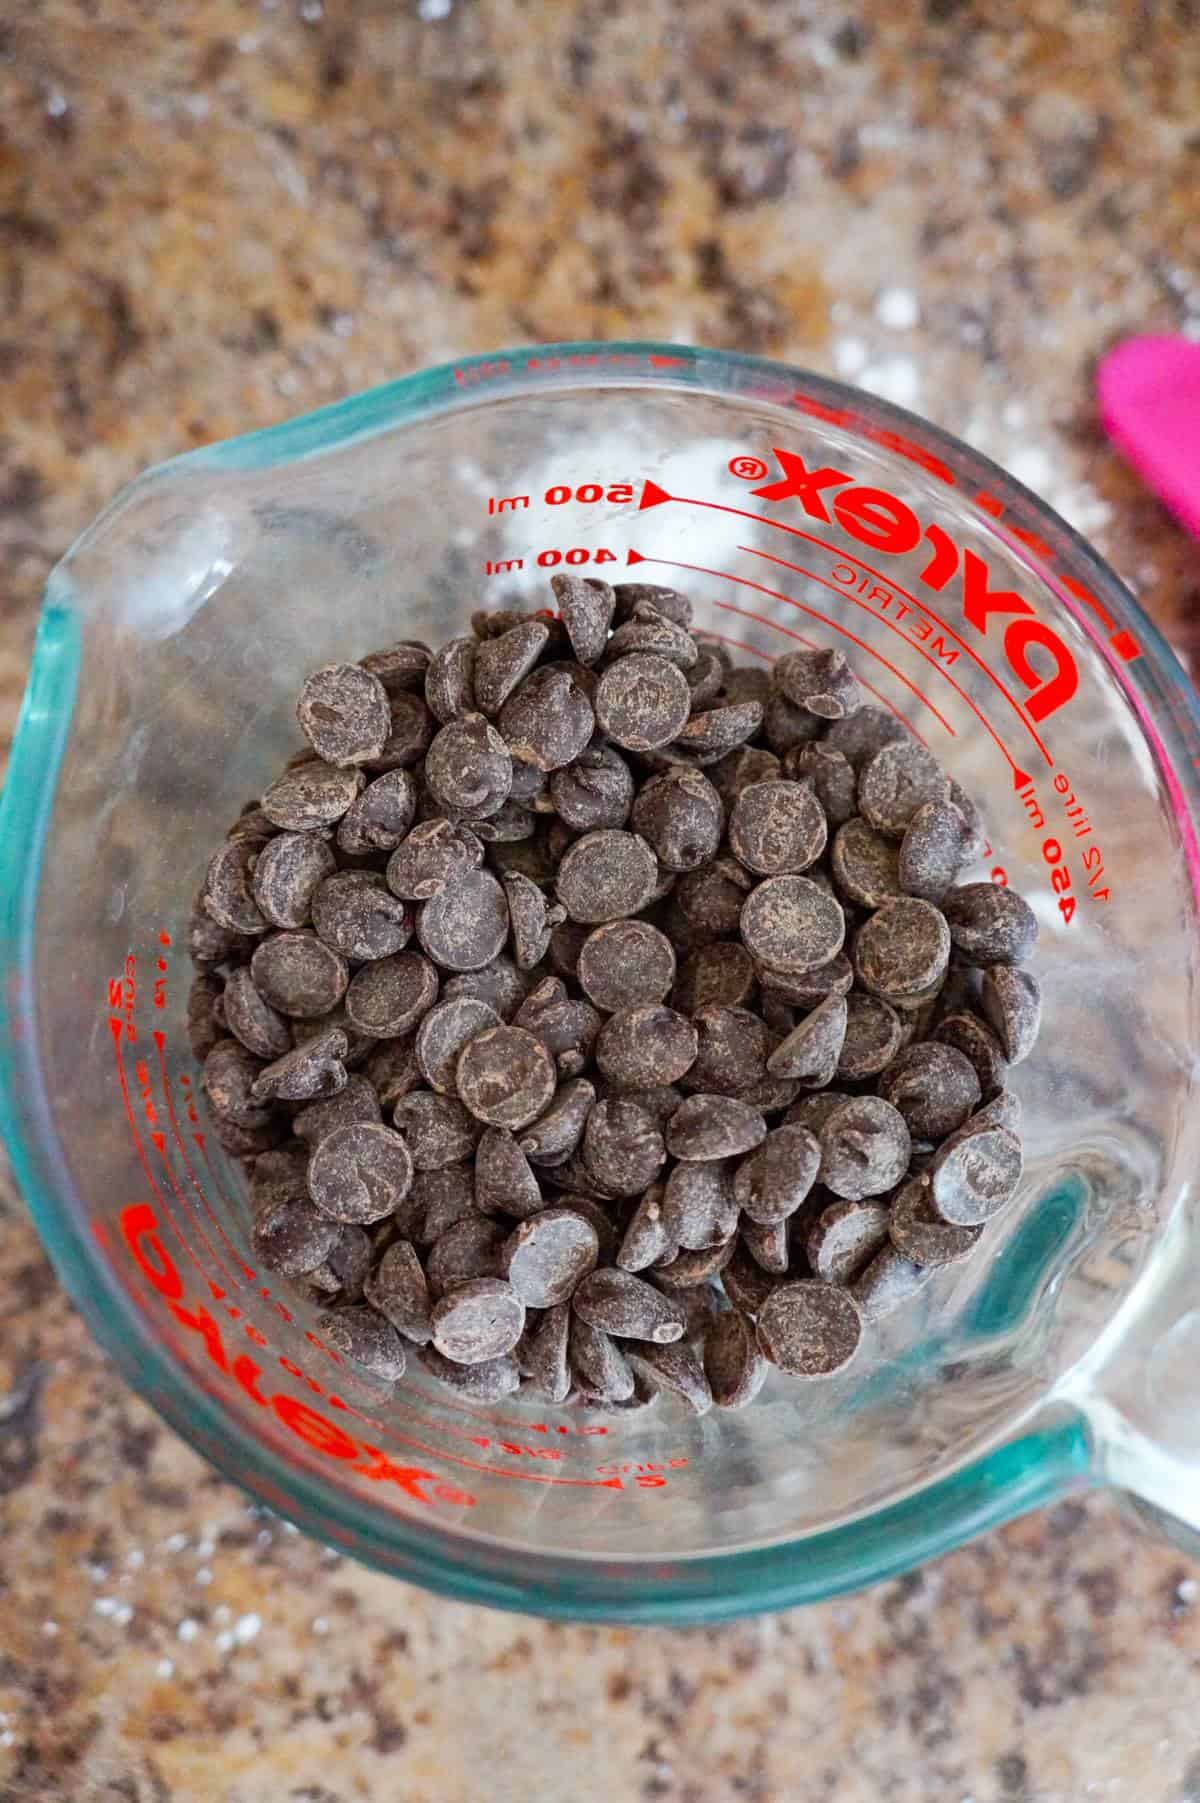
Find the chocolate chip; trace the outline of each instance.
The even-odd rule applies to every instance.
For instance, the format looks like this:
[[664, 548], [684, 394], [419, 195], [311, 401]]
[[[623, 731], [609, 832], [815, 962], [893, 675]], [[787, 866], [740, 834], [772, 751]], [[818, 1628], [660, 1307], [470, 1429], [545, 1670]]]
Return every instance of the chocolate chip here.
[[847, 1029], [848, 1007], [846, 996], [834, 994], [825, 999], [794, 1028], [773, 1051], [767, 1061], [767, 1070], [772, 1076], [797, 1079], [814, 1088], [824, 1087], [832, 1080], [838, 1068]]
[[625, 1355], [608, 1335], [584, 1321], [572, 1310], [568, 1342], [568, 1359], [573, 1380], [591, 1395], [608, 1402], [625, 1400], [634, 1394], [634, 1375]]
[[712, 707], [693, 714], [678, 736], [678, 747], [704, 761], [715, 761], [755, 735], [763, 722], [763, 705], [757, 701], [747, 701], [729, 705]]
[[515, 1024], [536, 1036], [556, 1060], [561, 1075], [573, 1074], [585, 1064], [602, 1025], [601, 1015], [586, 1001], [570, 999], [560, 978], [546, 978], [529, 993], [516, 1013]]
[[506, 1241], [502, 1253], [502, 1267], [515, 1291], [530, 1307], [550, 1307], [569, 1300], [580, 1283], [595, 1266], [600, 1252], [595, 1228], [584, 1216], [568, 1207], [552, 1207], [521, 1223]]
[[856, 793], [857, 781], [853, 768], [844, 756], [821, 741], [796, 747], [786, 755], [782, 774], [787, 780], [809, 783], [831, 829], [842, 825], [855, 815], [857, 807]]
[[391, 699], [404, 692], [423, 692], [426, 674], [432, 655], [429, 647], [420, 641], [401, 641], [393, 645], [381, 648], [360, 660], [361, 666], [380, 681]]
[[242, 966], [231, 973], [221, 994], [221, 1000], [225, 1024], [238, 1040], [258, 1058], [271, 1061], [279, 1058], [292, 1048], [292, 1035], [289, 1021], [265, 1000], [256, 987], [249, 967]]
[[578, 1318], [616, 1338], [671, 1344], [683, 1338], [686, 1326], [686, 1316], [680, 1305], [642, 1279], [622, 1269], [609, 1268], [593, 1271], [583, 1279], [574, 1295], [573, 1308]]
[[764, 1022], [752, 1010], [712, 1004], [697, 1010], [692, 1017], [698, 1036], [698, 1052], [684, 1086], [690, 1090], [735, 1095], [750, 1089], [764, 1078], [771, 1040]]
[[549, 1106], [521, 1136], [519, 1144], [522, 1151], [534, 1164], [556, 1163], [573, 1152], [580, 1143], [588, 1115], [595, 1101], [595, 1090], [591, 1083], [582, 1078], [562, 1083]]
[[549, 904], [539, 887], [523, 874], [514, 871], [503, 874], [502, 885], [508, 906], [513, 954], [518, 968], [523, 971], [531, 970], [542, 961], [548, 949], [552, 928], [563, 919], [564, 911], [560, 906]]
[[431, 1295], [435, 1302], [461, 1285], [483, 1278], [499, 1278], [501, 1271], [501, 1255], [506, 1236], [505, 1228], [495, 1222], [476, 1215], [459, 1220], [445, 1230], [434, 1243], [426, 1259], [426, 1275]]
[[[749, 1316], [756, 1316], [763, 1303], [779, 1284], [781, 1279], [765, 1271], [747, 1249], [739, 1235], [732, 1244], [732, 1250], [720, 1274], [724, 1291], [734, 1308]], [[655, 1274], [661, 1282], [661, 1274]]]
[[615, 602], [615, 618], [620, 624], [632, 617], [641, 606], [648, 604], [679, 626], [690, 627], [693, 617], [693, 610], [689, 598], [671, 587], [642, 583], [616, 584], [613, 590]]
[[478, 970], [459, 973], [447, 979], [442, 988], [443, 999], [470, 997], [484, 1002], [503, 1020], [511, 1019], [523, 1003], [527, 993], [527, 980], [507, 955], [502, 953]]
[[706, 1414], [712, 1405], [712, 1393], [702, 1364], [687, 1343], [663, 1344], [641, 1341], [630, 1347], [629, 1358], [635, 1372], [644, 1375], [654, 1390], [668, 1392], [681, 1398], [693, 1412], [699, 1415]]
[[1033, 1049], [1041, 1025], [1041, 992], [1037, 977], [1002, 962], [984, 970], [981, 982], [980, 999], [983, 1012], [992, 1027], [1009, 1062], [1016, 1063], [1025, 1059]]
[[364, 764], [379, 753], [388, 735], [390, 720], [389, 698], [380, 680], [358, 664], [330, 664], [310, 673], [301, 689], [296, 710], [301, 729], [318, 757], [327, 763], [338, 767]]
[[551, 799], [558, 816], [577, 832], [622, 828], [629, 817], [635, 790], [634, 779], [627, 763], [612, 747], [596, 742], [586, 747], [574, 762], [552, 773], [549, 786]]
[[674, 1006], [684, 1013], [695, 1013], [710, 1007], [739, 1008], [750, 999], [755, 983], [756, 974], [753, 962], [742, 946], [728, 942], [715, 942], [691, 951], [680, 964], [671, 999]]
[[347, 989], [349, 970], [344, 958], [309, 931], [278, 932], [259, 944], [250, 963], [255, 987], [272, 1007], [289, 1016], [312, 1018], [326, 1014], [340, 1001]]
[[949, 798], [949, 779], [933, 756], [913, 740], [905, 738], [886, 745], [864, 764], [859, 774], [858, 799], [861, 813], [876, 830], [894, 839], [902, 839], [918, 810], [928, 803], [946, 803]]
[[431, 1311], [433, 1345], [443, 1356], [458, 1364], [475, 1365], [510, 1352], [520, 1338], [525, 1326], [525, 1306], [509, 1284], [498, 1278], [483, 1277], [466, 1281], [441, 1297]]
[[253, 890], [253, 877], [259, 852], [259, 845], [251, 840], [226, 840], [209, 861], [202, 892], [203, 906], [211, 918], [221, 927], [232, 933], [256, 935], [268, 931], [269, 921], [260, 908]]
[[608, 830], [588, 833], [569, 847], [558, 869], [556, 893], [572, 919], [587, 924], [598, 924], [635, 914], [652, 898], [657, 880], [657, 864], [651, 849], [638, 834]]
[[764, 1226], [771, 1226], [788, 1219], [806, 1202], [817, 1176], [821, 1158], [821, 1148], [815, 1132], [803, 1125], [786, 1123], [769, 1132], [761, 1144], [738, 1168], [734, 1182], [735, 1198], [743, 1212], [750, 1220]]
[[594, 665], [604, 653], [616, 607], [616, 595], [608, 583], [564, 575], [551, 577], [551, 586], [575, 656], [582, 665]]
[[672, 893], [672, 903], [684, 925], [685, 937], [688, 929], [698, 942], [737, 932], [743, 904], [753, 885], [753, 878], [732, 858], [723, 858], [681, 876]]
[[902, 1115], [890, 1104], [875, 1096], [860, 1096], [849, 1099], [832, 1112], [818, 1132], [822, 1154], [819, 1180], [838, 1197], [852, 1201], [882, 1194], [898, 1182], [907, 1170], [912, 1137]]
[[431, 1345], [418, 1348], [417, 1357], [425, 1370], [447, 1387], [473, 1402], [487, 1404], [495, 1403], [516, 1392], [520, 1386], [520, 1373], [512, 1355], [506, 1355], [472, 1365], [461, 1365], [445, 1358]]
[[544, 620], [531, 619], [514, 624], [506, 631], [479, 645], [475, 654], [473, 673], [475, 705], [483, 715], [497, 715], [516, 687], [533, 669], [550, 639], [550, 628]]
[[418, 1065], [429, 1086], [443, 1094], [456, 1095], [456, 1068], [459, 1055], [466, 1044], [478, 1034], [499, 1024], [499, 1018], [487, 1004], [475, 999], [460, 997], [437, 1004], [424, 1015], [416, 1032], [415, 1052]]
[[412, 1030], [437, 1000], [437, 974], [428, 960], [416, 951], [404, 952], [366, 964], [354, 976], [346, 992], [347, 1016], [358, 1031], [374, 1038], [397, 1037]]
[[606, 648], [606, 660], [610, 665], [615, 659], [632, 654], [649, 654], [661, 657], [688, 673], [698, 661], [698, 647], [690, 632], [672, 620], [649, 602], [642, 602], [636, 607], [632, 616], [617, 627]]
[[724, 665], [712, 646], [700, 645], [696, 661], [687, 672], [693, 713], [708, 707], [721, 696], [726, 672]]
[[478, 646], [473, 638], [459, 637], [449, 641], [434, 653], [427, 668], [425, 683], [425, 700], [436, 719], [444, 724], [475, 710], [474, 679], [474, 665]]
[[334, 855], [323, 839], [312, 833], [284, 833], [277, 835], [262, 847], [254, 864], [252, 885], [254, 899], [266, 920], [279, 928], [301, 928], [309, 922], [314, 894], [319, 884], [337, 868]]
[[723, 1159], [704, 1162], [679, 1163], [672, 1169], [665, 1186], [662, 1206], [664, 1223], [670, 1244], [692, 1252], [723, 1244], [732, 1238], [737, 1229], [738, 1209], [733, 1187], [733, 1173], [728, 1161]]
[[256, 1212], [251, 1238], [255, 1252], [268, 1269], [283, 1276], [295, 1278], [306, 1276], [323, 1265], [336, 1246], [341, 1230], [338, 1223], [321, 1213], [305, 1198], [270, 1197]]
[[856, 1081], [877, 1075], [888, 1067], [900, 1051], [904, 1038], [904, 1025], [896, 1011], [887, 1001], [855, 988], [846, 998], [847, 1013], [845, 1034], [835, 1074], [842, 1081]]
[[254, 949], [255, 937], [236, 933], [219, 925], [198, 896], [189, 918], [187, 931], [189, 955], [194, 965], [201, 969], [206, 969], [230, 962], [236, 963], [248, 958]]
[[945, 917], [931, 904], [914, 897], [903, 896], [884, 903], [862, 926], [855, 941], [852, 957], [856, 975], [866, 989], [893, 1002], [907, 1003], [937, 989], [944, 977], [949, 963], [951, 936]]
[[298, 1138], [313, 1145], [336, 1127], [349, 1124], [373, 1124], [381, 1122], [380, 1099], [373, 1084], [367, 1077], [351, 1073], [342, 1089], [333, 1095], [312, 1100], [293, 1117], [292, 1129]]
[[793, 651], [778, 659], [772, 669], [772, 682], [790, 701], [825, 720], [840, 720], [857, 712], [863, 703], [861, 690], [843, 654], [832, 648], [813, 648]]
[[760, 1349], [771, 1362], [795, 1376], [807, 1378], [829, 1376], [848, 1365], [857, 1350], [861, 1336], [861, 1322], [858, 1310], [845, 1289], [825, 1282], [806, 1280], [779, 1285], [765, 1300], [757, 1316], [757, 1336]]
[[901, 1112], [914, 1138], [939, 1142], [961, 1127], [980, 1101], [981, 1089], [974, 1065], [961, 1051], [948, 1044], [925, 1042], [904, 1048], [879, 1078], [879, 1094]]
[[757, 782], [776, 780], [782, 775], [781, 761], [774, 753], [761, 748], [743, 746], [731, 751], [708, 767], [708, 778], [727, 805], [731, 805], [743, 789]]
[[814, 740], [821, 735], [823, 723], [821, 719], [804, 708], [798, 706], [776, 689], [772, 689], [763, 705], [762, 732], [772, 752], [781, 758], [797, 747]]
[[765, 966], [758, 967], [757, 973], [764, 996], [773, 995], [781, 1002], [800, 1008], [812, 1008], [831, 995], [849, 993], [853, 983], [853, 967], [843, 952], [836, 957], [808, 972], [786, 973], [772, 970]]
[[413, 1162], [402, 1135], [384, 1126], [355, 1123], [338, 1127], [323, 1137], [310, 1156], [307, 1179], [310, 1198], [321, 1211], [337, 1221], [363, 1223], [379, 1220], [394, 1212], [404, 1200], [412, 1180]]
[[978, 1127], [998, 1125], [1007, 1127], [1020, 1138], [1022, 1127], [1022, 1106], [1019, 1098], [1011, 1091], [1003, 1090], [989, 1102], [975, 1111], [963, 1125], [973, 1131]]
[[850, 1292], [863, 1320], [872, 1323], [895, 1311], [917, 1293], [933, 1275], [935, 1267], [919, 1265], [906, 1257], [894, 1246], [888, 1245], [879, 1251], [852, 1285]]
[[523, 1150], [508, 1130], [488, 1126], [481, 1137], [475, 1156], [475, 1185], [477, 1206], [487, 1215], [499, 1212], [521, 1220], [538, 1213], [545, 1205], [538, 1181]]
[[472, 1114], [485, 1123], [514, 1130], [524, 1127], [536, 1119], [550, 1103], [556, 1088], [555, 1064], [543, 1044], [533, 1034], [517, 1026], [501, 1024], [475, 1036], [463, 1049], [457, 1064], [458, 1093]]
[[843, 1285], [850, 1284], [888, 1240], [889, 1210], [883, 1203], [867, 1200], [839, 1200], [828, 1205], [809, 1228], [805, 1240], [805, 1250], [814, 1274], [824, 1281]]
[[268, 788], [262, 799], [262, 809], [278, 827], [288, 831], [310, 832], [334, 825], [348, 809], [364, 785], [364, 777], [358, 768], [339, 768], [318, 759], [311, 759], [286, 771]]
[[219, 978], [201, 971], [193, 981], [189, 989], [186, 1008], [186, 1032], [192, 1057], [201, 1064], [223, 1035], [214, 1014], [214, 1005], [222, 998], [224, 986]]
[[1014, 1196], [1023, 1170], [1021, 1142], [1011, 1130], [998, 1125], [971, 1130], [969, 1125], [943, 1144], [931, 1165], [931, 1202], [937, 1216], [951, 1226], [974, 1226], [984, 1223], [1000, 1212]]
[[676, 967], [675, 954], [667, 937], [645, 921], [624, 919], [602, 925], [589, 934], [580, 948], [577, 970], [579, 984], [597, 1007], [612, 1013], [637, 1005], [661, 1002], [673, 986]]
[[653, 777], [643, 786], [633, 804], [632, 823], [667, 869], [679, 872], [692, 870], [714, 857], [720, 844], [724, 813], [719, 793], [701, 772], [677, 766]]
[[816, 861], [825, 847], [827, 827], [824, 812], [812, 788], [806, 784], [779, 780], [750, 785], [739, 794], [731, 813], [729, 829], [730, 846], [741, 863], [757, 874], [770, 876], [803, 871]]
[[677, 1082], [695, 1062], [698, 1046], [697, 1030], [685, 1017], [662, 1005], [648, 1004], [622, 1009], [608, 1018], [596, 1042], [595, 1058], [602, 1075], [618, 1089], [633, 1089]]
[[895, 1248], [907, 1258], [920, 1265], [939, 1266], [955, 1263], [970, 1255], [981, 1236], [982, 1226], [950, 1226], [939, 1218], [932, 1204], [930, 1175], [926, 1173], [910, 1178], [897, 1193], [890, 1212], [889, 1233]]
[[864, 705], [856, 712], [832, 723], [824, 738], [825, 746], [842, 753], [857, 773], [886, 744], [909, 740], [905, 725], [892, 713], [871, 705]]
[[421, 1086], [421, 1076], [415, 1059], [414, 1032], [403, 1037], [381, 1041], [366, 1039], [370, 1049], [365, 1060], [364, 1073], [378, 1093], [381, 1108], [390, 1110], [400, 1098]]
[[1009, 1068], [999, 1041], [989, 1027], [970, 1010], [962, 1010], [945, 1017], [932, 1032], [933, 1041], [951, 1046], [964, 1055], [974, 1068], [983, 1101], [990, 1101], [1004, 1086]]
[[660, 1184], [655, 1184], [646, 1190], [630, 1217], [616, 1257], [617, 1264], [624, 1270], [639, 1272], [674, 1254], [678, 1249], [665, 1219], [664, 1207], [665, 1187]]
[[337, 1095], [347, 1084], [347, 1074], [343, 1062], [347, 1048], [346, 1034], [338, 1028], [332, 1027], [297, 1046], [267, 1066], [254, 1082], [252, 1093], [256, 1100], [293, 1102], [308, 1101]]
[[418, 1345], [428, 1344], [432, 1336], [431, 1303], [425, 1274], [417, 1253], [409, 1240], [397, 1240], [385, 1250], [378, 1264], [365, 1280], [364, 1291], [367, 1300], [376, 1311], [385, 1317], [404, 1338]]
[[833, 839], [830, 862], [833, 878], [839, 892], [852, 901], [870, 908], [877, 908], [902, 893], [897, 846], [875, 830], [860, 816], [855, 816], [839, 828]]
[[495, 814], [509, 796], [512, 766], [506, 743], [481, 713], [468, 713], [444, 725], [431, 742], [425, 761], [425, 778], [430, 793], [438, 808], [453, 818], [473, 820]]
[[378, 1379], [390, 1383], [398, 1382], [405, 1374], [406, 1356], [403, 1342], [391, 1323], [369, 1305], [356, 1305], [325, 1313], [318, 1317], [317, 1328], [334, 1350]]
[[437, 722], [434, 715], [417, 694], [402, 693], [390, 698], [390, 730], [381, 752], [368, 763], [367, 769], [375, 774], [414, 768], [423, 757], [435, 733]]
[[766, 1124], [760, 1111], [748, 1103], [732, 1096], [706, 1093], [689, 1096], [671, 1117], [666, 1129], [666, 1145], [673, 1156], [684, 1161], [703, 1161], [740, 1156], [760, 1145], [766, 1135]]
[[779, 1222], [765, 1226], [746, 1219], [741, 1224], [741, 1243], [756, 1263], [773, 1276], [782, 1277], [788, 1273], [790, 1261], [789, 1227], [787, 1222]]
[[425, 1090], [415, 1090], [399, 1098], [393, 1117], [411, 1152], [414, 1166], [419, 1170], [435, 1170], [458, 1163], [473, 1153], [482, 1129], [459, 1100]]
[[571, 1315], [569, 1305], [565, 1303], [547, 1309], [539, 1322], [522, 1344], [526, 1372], [533, 1387], [551, 1402], [562, 1403], [571, 1389], [571, 1376], [568, 1361], [568, 1344]]
[[394, 955], [406, 945], [411, 937], [413, 922], [411, 909], [393, 894], [381, 874], [361, 871], [344, 871], [328, 877], [319, 885], [312, 902], [312, 921], [319, 938], [343, 956], [358, 961], [372, 961]]
[[569, 670], [544, 666], [525, 678], [505, 703], [499, 717], [499, 729], [514, 759], [531, 764], [548, 773], [573, 763], [587, 747], [596, 725], [592, 705], [580, 681]]
[[442, 818], [436, 818], [420, 822], [390, 857], [387, 869], [387, 884], [394, 894], [405, 899], [427, 901], [441, 894], [448, 885], [455, 884], [483, 863], [483, 845], [469, 828]]
[[841, 951], [845, 933], [844, 915], [836, 900], [810, 878], [798, 875], [772, 877], [759, 884], [746, 899], [740, 914], [740, 932], [744, 944], [754, 958], [773, 969], [788, 972], [811, 970], [830, 961]]
[[718, 1408], [740, 1408], [750, 1403], [762, 1388], [768, 1369], [767, 1363], [760, 1353], [754, 1323], [735, 1308], [715, 1316], [705, 1333], [703, 1349], [703, 1365], [714, 1403]]
[[685, 675], [677, 666], [662, 656], [639, 652], [618, 658], [603, 674], [595, 696], [596, 718], [604, 732], [618, 745], [639, 752], [653, 751], [674, 741], [688, 721], [692, 699]]
[[970, 831], [963, 816], [951, 802], [931, 801], [918, 808], [911, 818], [901, 843], [897, 860], [899, 886], [907, 893], [935, 903], [940, 902], [954, 881], [966, 858]]
[[652, 1116], [638, 1105], [618, 1097], [596, 1103], [590, 1112], [585, 1127], [581, 1147], [584, 1165], [594, 1178], [615, 1195], [638, 1195], [653, 1182], [665, 1156], [663, 1138]]
[[692, 1289], [708, 1283], [711, 1278], [723, 1272], [733, 1258], [737, 1244], [736, 1236], [732, 1235], [723, 1242], [700, 1250], [682, 1250], [666, 1263], [655, 1263], [654, 1280], [660, 1287], [673, 1291]]
[[478, 970], [495, 958], [506, 942], [510, 924], [507, 901], [499, 881], [486, 870], [472, 870], [462, 874], [424, 904], [418, 917], [417, 934], [427, 954], [442, 968], [455, 971]]

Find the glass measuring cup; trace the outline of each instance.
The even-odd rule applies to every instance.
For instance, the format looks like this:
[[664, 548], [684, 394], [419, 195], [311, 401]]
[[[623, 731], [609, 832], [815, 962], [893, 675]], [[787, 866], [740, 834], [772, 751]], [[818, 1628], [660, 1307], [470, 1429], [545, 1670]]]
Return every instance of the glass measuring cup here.
[[[316, 1535], [384, 1569], [468, 1599], [562, 1615], [682, 1622], [824, 1597], [905, 1569], [1012, 1515], [1086, 1485], [1115, 1485], [1184, 1539], [1200, 1527], [1194, 1110], [1198, 714], [1194, 695], [1163, 641], [1108, 570], [1062, 522], [988, 461], [895, 408], [798, 371], [751, 359], [648, 344], [547, 347], [445, 367], [155, 469], [120, 496], [53, 573], [2, 809], [3, 1123], [19, 1181], [66, 1285], [127, 1380], [227, 1475]], [[566, 568], [687, 588], [702, 626], [754, 662], [805, 642], [842, 646], [880, 703], [898, 713], [983, 805], [990, 846], [975, 876], [1013, 882], [1038, 909], [1046, 1024], [1036, 1054], [1012, 1074], [1025, 1108], [1027, 1169], [1019, 1200], [967, 1264], [942, 1271], [911, 1307], [872, 1329], [847, 1372], [809, 1387], [775, 1374], [749, 1410], [694, 1419], [667, 1402], [618, 1420], [521, 1401], [467, 1408], [417, 1371], [392, 1397], [371, 1389], [320, 1340], [312, 1308], [254, 1263], [242, 1178], [212, 1138], [183, 1030], [188, 912], [212, 845], [295, 744], [291, 703], [305, 671], [403, 637], [447, 638], [482, 604], [546, 602], [548, 574]]]

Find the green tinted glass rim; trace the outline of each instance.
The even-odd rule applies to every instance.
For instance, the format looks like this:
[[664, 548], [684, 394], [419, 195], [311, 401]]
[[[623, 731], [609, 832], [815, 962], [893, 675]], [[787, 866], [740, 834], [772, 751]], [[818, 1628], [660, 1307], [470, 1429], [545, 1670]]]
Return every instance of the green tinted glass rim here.
[[[674, 1624], [727, 1619], [829, 1597], [897, 1575], [987, 1530], [1093, 1482], [1090, 1432], [1081, 1414], [1066, 1409], [948, 1476], [869, 1516], [790, 1543], [657, 1566], [635, 1562], [591, 1568], [583, 1559], [522, 1555], [374, 1511], [269, 1454], [159, 1352], [106, 1281], [82, 1225], [66, 1166], [44, 1103], [32, 982], [33, 930], [43, 847], [79, 676], [80, 626], [63, 565], [51, 578], [0, 810], [0, 951], [4, 980], [0, 1003], [0, 1126], [33, 1218], [70, 1295], [132, 1389], [146, 1396], [182, 1437], [255, 1499], [376, 1568], [461, 1600], [566, 1619]], [[1152, 702], [1167, 701], [1169, 728], [1193, 744], [1200, 735], [1200, 711], [1190, 684], [1160, 634], [1092, 549], [1038, 500], [985, 458], [903, 410], [798, 369], [763, 360], [666, 343], [584, 341], [516, 349], [441, 365], [279, 425], [178, 457], [140, 479], [150, 484], [191, 468], [230, 473], [284, 466], [454, 406], [477, 405], [536, 387], [622, 382], [724, 393], [748, 392], [758, 382], [787, 383], [903, 434], [1033, 519], [1042, 537], [1099, 587], [1115, 610], [1135, 625], [1146, 652], [1139, 678]], [[663, 359], [664, 367], [613, 372], [583, 361], [618, 354]], [[562, 360], [561, 370], [531, 378], [520, 366], [529, 358]], [[487, 388], [463, 387], [461, 377], [488, 371]]]

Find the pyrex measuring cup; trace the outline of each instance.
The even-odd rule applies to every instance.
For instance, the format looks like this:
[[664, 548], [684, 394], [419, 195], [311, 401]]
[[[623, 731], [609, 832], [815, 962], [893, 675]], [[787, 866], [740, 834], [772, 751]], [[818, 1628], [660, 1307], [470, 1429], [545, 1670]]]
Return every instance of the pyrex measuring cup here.
[[[440, 368], [277, 428], [178, 459], [137, 481], [84, 536], [53, 576], [3, 806], [4, 1120], [17, 1175], [66, 1284], [127, 1379], [224, 1472], [315, 1534], [383, 1568], [463, 1597], [552, 1613], [648, 1620], [711, 1618], [823, 1596], [898, 1571], [1074, 1486], [1117, 1485], [1183, 1534], [1200, 1527], [1200, 1285], [1195, 1270], [1197, 702], [1166, 646], [1108, 570], [1060, 520], [983, 458], [896, 409], [792, 369], [666, 345], [544, 347]], [[914, 1305], [874, 1328], [845, 1374], [810, 1386], [774, 1374], [749, 1410], [694, 1419], [666, 1401], [623, 1419], [523, 1402], [467, 1408], [418, 1371], [393, 1397], [371, 1390], [319, 1338], [310, 1306], [254, 1264], [241, 1176], [212, 1138], [180, 1021], [188, 983], [186, 921], [210, 848], [295, 743], [291, 702], [306, 670], [403, 637], [449, 637], [481, 602], [547, 603], [550, 572], [573, 569], [685, 586], [704, 629], [755, 662], [808, 642], [842, 646], [879, 704], [894, 710], [983, 804], [990, 845], [976, 876], [1019, 886], [1039, 914], [1046, 1023], [1036, 1054], [1013, 1075], [1025, 1108], [1027, 1169], [1020, 1197], [969, 1263], [942, 1271]]]

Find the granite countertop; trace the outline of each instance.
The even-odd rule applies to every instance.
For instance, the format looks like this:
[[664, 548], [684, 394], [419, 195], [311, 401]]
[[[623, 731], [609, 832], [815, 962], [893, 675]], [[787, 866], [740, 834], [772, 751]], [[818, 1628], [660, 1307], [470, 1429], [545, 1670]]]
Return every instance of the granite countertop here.
[[[671, 0], [176, 1], [43, 0], [0, 21], [0, 739], [12, 734], [42, 579], [73, 536], [129, 476], [168, 453], [309, 407], [450, 354], [551, 337], [648, 335], [761, 351], [841, 374], [928, 414], [1005, 462], [1092, 536], [1189, 653], [1200, 610], [1197, 554], [1121, 466], [1096, 431], [1089, 377], [1098, 352], [1129, 330], [1200, 329], [1200, 6], [1192, 0], [1024, 0], [1015, 8], [951, 0], [669, 4]], [[249, 1507], [120, 1386], [63, 1297], [8, 1185], [0, 1194], [0, 1790], [1, 1803], [271, 1803], [756, 1801], [1185, 1803], [1200, 1797], [1200, 1585], [1170, 1549], [1143, 1539], [1110, 1502], [1066, 1503], [871, 1594], [738, 1627], [673, 1633], [550, 1626], [441, 1602], [358, 1569]]]

